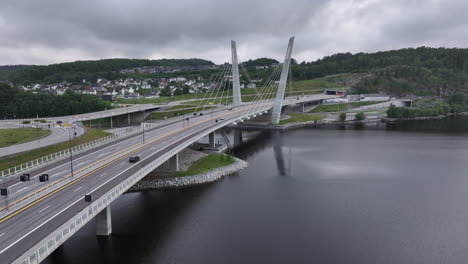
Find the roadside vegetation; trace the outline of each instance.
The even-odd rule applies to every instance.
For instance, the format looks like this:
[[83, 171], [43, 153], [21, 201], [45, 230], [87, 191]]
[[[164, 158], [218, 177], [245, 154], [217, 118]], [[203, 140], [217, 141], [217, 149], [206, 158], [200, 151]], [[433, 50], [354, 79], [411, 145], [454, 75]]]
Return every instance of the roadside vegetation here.
[[454, 113], [454, 114], [466, 111], [468, 111], [468, 103], [464, 98], [464, 94], [455, 94], [447, 102], [440, 100], [416, 100], [414, 103], [412, 108], [406, 108], [398, 107], [391, 105], [387, 111], [387, 116], [390, 118], [405, 118], [428, 117], [433, 116], [446, 115], [450, 113]]
[[288, 115], [292, 116], [290, 118], [285, 120], [281, 120], [278, 125], [283, 125], [296, 122], [297, 122], [318, 121], [323, 119], [326, 117], [324, 115], [318, 114], [306, 114], [292, 113]]
[[49, 135], [52, 131], [38, 128], [15, 128], [13, 129], [0, 129], [0, 148], [22, 143], [30, 141]]
[[216, 168], [227, 166], [234, 163], [235, 161], [234, 157], [229, 155], [224, 154], [212, 153], [195, 162], [187, 171], [176, 172], [172, 177], [178, 177], [194, 175], [203, 173], [207, 172]]
[[[64, 142], [37, 149], [32, 150], [28, 152], [21, 153], [6, 157], [0, 160], [0, 170], [2, 170], [10, 168], [53, 153], [61, 151], [66, 149], [70, 146], [68, 141]], [[76, 138], [71, 141], [71, 147], [75, 146], [95, 140], [107, 136], [111, 134], [101, 130], [95, 129], [87, 129], [87, 132], [83, 136]]]
[[342, 104], [331, 104], [321, 105], [317, 107], [310, 111], [310, 113], [330, 112], [333, 112], [344, 111], [362, 106], [370, 105], [380, 103], [382, 102], [369, 102], [365, 101], [363, 102], [341, 103]]
[[339, 114], [339, 121], [343, 122], [346, 121], [347, 116], [346, 113], [342, 112]]
[[365, 119], [366, 117], [364, 112], [360, 112], [356, 114], [355, 117], [356, 120], [361, 121]]

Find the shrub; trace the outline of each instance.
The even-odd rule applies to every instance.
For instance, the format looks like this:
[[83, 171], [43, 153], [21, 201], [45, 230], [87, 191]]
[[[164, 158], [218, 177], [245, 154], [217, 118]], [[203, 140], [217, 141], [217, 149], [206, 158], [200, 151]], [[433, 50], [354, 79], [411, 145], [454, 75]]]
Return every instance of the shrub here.
[[345, 121], [347, 116], [346, 113], [342, 112], [341, 114], [340, 112], [339, 119], [340, 121], [344, 122]]
[[360, 112], [355, 115], [355, 119], [361, 121], [365, 119], [365, 115], [364, 112]]

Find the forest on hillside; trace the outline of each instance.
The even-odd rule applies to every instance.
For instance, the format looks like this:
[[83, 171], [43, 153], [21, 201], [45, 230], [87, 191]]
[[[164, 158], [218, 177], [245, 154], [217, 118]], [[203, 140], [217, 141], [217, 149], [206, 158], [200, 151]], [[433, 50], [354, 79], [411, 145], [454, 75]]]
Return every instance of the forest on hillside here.
[[[425, 95], [445, 95], [449, 96], [459, 91], [465, 92], [468, 88], [468, 49], [418, 47], [372, 53], [341, 53], [328, 56], [318, 60], [298, 63], [293, 58], [290, 77], [294, 80], [308, 80], [332, 75], [366, 73], [359, 75], [358, 79], [349, 85], [356, 93], [373, 93], [382, 92], [400, 95], [408, 94]], [[130, 77], [144, 77], [140, 75], [122, 74], [116, 71], [123, 69], [145, 66], [192, 66], [215, 65], [210, 61], [199, 59], [172, 59], [153, 60], [131, 59], [106, 59], [94, 61], [81, 61], [48, 65], [49, 66], [6, 66], [0, 67], [0, 79], [7, 79], [15, 84], [46, 83], [51, 83], [63, 81], [78, 82], [84, 79], [93, 80], [100, 78], [112, 79]], [[260, 69], [256, 66], [271, 66], [279, 61], [267, 58], [261, 58], [242, 62], [240, 72], [243, 77], [267, 79], [272, 69]], [[201, 76], [207, 79], [217, 70], [202, 70], [173, 73], [154, 74], [149, 77], [172, 77], [183, 75], [187, 77]]]
[[[210, 61], [199, 59], [164, 59], [158, 60], [136, 59], [102, 59], [104, 60], [86, 61], [79, 61], [41, 66], [27, 66], [16, 70], [8, 75], [8, 80], [16, 84], [27, 84], [32, 82], [47, 83], [55, 83], [63, 81], [75, 82], [80, 82], [84, 79], [91, 80], [95, 80], [99, 78], [113, 79], [120, 78], [125, 78], [125, 74], [121, 74], [117, 72], [118, 70], [146, 66], [164, 66], [168, 67], [183, 66], [211, 66], [215, 64]], [[3, 71], [0, 67], [0, 78]]]

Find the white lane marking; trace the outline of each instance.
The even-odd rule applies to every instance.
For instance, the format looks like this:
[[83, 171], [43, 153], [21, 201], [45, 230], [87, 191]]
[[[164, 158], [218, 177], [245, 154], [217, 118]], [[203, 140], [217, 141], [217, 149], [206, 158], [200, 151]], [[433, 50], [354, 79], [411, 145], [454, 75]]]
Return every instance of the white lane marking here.
[[[74, 160], [76, 161], [80, 160], [94, 154], [96, 154], [96, 152], [102, 151], [107, 149], [112, 148], [112, 152], [120, 149], [120, 145], [126, 145], [136, 138], [133, 136], [129, 136], [129, 137], [123, 140], [122, 142], [116, 143], [116, 145], [112, 144], [95, 152], [92, 152], [86, 155], [80, 157]], [[148, 132], [148, 136], [153, 137], [153, 134], [156, 134], [156, 137], [159, 136], [158, 133], [164, 133], [167, 131], [171, 130], [171, 129], [176, 123], [160, 128], [156, 128], [156, 129], [150, 132]], [[49, 172], [58, 168], [69, 165], [70, 164], [66, 163], [59, 166], [58, 166], [44, 172]], [[16, 183], [10, 186], [11, 187], [19, 184], [21, 183]], [[63, 171], [59, 173], [62, 173], [66, 171]], [[108, 151], [106, 154], [109, 153]]]
[[102, 177], [108, 174], [109, 173], [105, 172], [100, 175], [98, 176], [101, 177]]
[[0, 237], [1, 237], [6, 233], [2, 233], [1, 235], [0, 233]]
[[32, 186], [27, 186], [23, 188], [22, 188], [15, 192], [15, 193], [19, 193], [21, 191], [30, 187]]
[[[83, 200], [82, 199], [81, 197], [74, 202], [73, 202], [68, 206], [63, 209], [48, 219], [43, 222], [38, 226], [21, 237], [2, 250], [0, 251], [0, 255], [1, 254], [20, 241], [47, 223], [77, 203]], [[106, 184], [114, 179], [127, 171], [133, 167], [133, 165], [125, 170], [111, 178], [88, 193], [92, 193]], [[115, 187], [116, 186], [112, 187], [115, 188]]]
[[45, 207], [38, 212], [40, 213], [50, 207], [51, 206], [47, 206]]
[[79, 187], [73, 191], [75, 192], [81, 189], [82, 188], [84, 187], [82, 186], [80, 187]]
[[76, 165], [79, 166], [87, 162], [88, 161], [84, 161], [79, 163]]

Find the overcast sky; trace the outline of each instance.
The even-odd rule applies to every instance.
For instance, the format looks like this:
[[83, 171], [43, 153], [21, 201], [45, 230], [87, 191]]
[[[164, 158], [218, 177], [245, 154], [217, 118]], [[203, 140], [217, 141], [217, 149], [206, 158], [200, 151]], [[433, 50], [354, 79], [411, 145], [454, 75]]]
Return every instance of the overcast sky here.
[[468, 1], [464, 0], [272, 0], [135, 0], [129, 1], [108, 0], [0, 0], [0, 65], [11, 64], [47, 64], [78, 60], [124, 57], [157, 59], [164, 58], [204, 58], [219, 63], [230, 60], [230, 39], [237, 40], [238, 56], [241, 61], [259, 57], [283, 58], [289, 37], [294, 35], [296, 39], [292, 56], [299, 61], [310, 61], [339, 52], [367, 52], [421, 46], [468, 47]]

